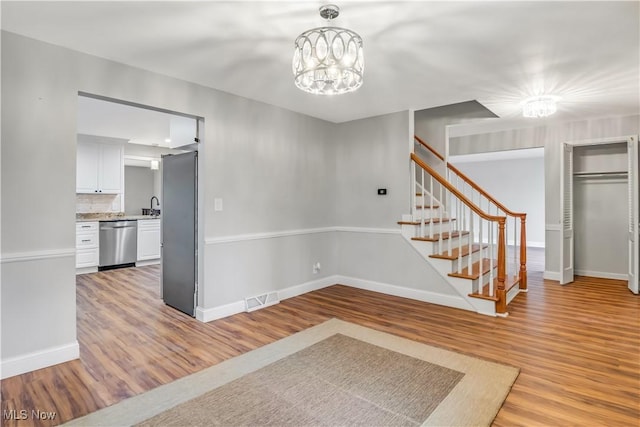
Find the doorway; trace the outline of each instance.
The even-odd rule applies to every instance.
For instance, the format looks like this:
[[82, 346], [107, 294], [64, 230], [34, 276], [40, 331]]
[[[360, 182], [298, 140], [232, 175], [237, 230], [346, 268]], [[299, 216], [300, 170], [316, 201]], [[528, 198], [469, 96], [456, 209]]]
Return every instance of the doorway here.
[[638, 183], [637, 179], [638, 167], [637, 135], [613, 138], [567, 142], [563, 144], [561, 152], [561, 234], [560, 255], [561, 285], [573, 282], [574, 274], [590, 275], [595, 277], [625, 279], [632, 293], [638, 293]]
[[[201, 135], [204, 129], [204, 120], [199, 117], [79, 92], [77, 129], [79, 147], [88, 142], [118, 147], [119, 161], [113, 163], [112, 167], [120, 168], [121, 185], [108, 194], [76, 193], [77, 202], [76, 217], [90, 215], [98, 224], [106, 218], [118, 220], [133, 220], [138, 222], [137, 256], [133, 269], [156, 264], [160, 271], [160, 279], [157, 285], [158, 294], [167, 304], [193, 317], [197, 303], [198, 284], [203, 272], [196, 255], [203, 242], [202, 227], [197, 227], [203, 218], [200, 200], [204, 193], [200, 184], [201, 176], [195, 173], [188, 189], [178, 187], [188, 184], [178, 180], [178, 175], [169, 175], [171, 181], [165, 181], [164, 164], [169, 159], [191, 156], [196, 171], [202, 158], [196, 154], [204, 149]], [[184, 249], [178, 258], [176, 251], [165, 253], [163, 243], [165, 234], [183, 236], [186, 232], [179, 221], [164, 222], [164, 214], [170, 215], [176, 205], [170, 199], [164, 200], [165, 189], [167, 185], [192, 196], [191, 223], [192, 259], [186, 261]], [[189, 292], [190, 307], [178, 306], [167, 301], [163, 292], [163, 278], [176, 276], [175, 270], [183, 271], [185, 262], [191, 270], [190, 283], [184, 289], [174, 288], [172, 294]], [[79, 156], [77, 169], [87, 171], [86, 163]], [[80, 273], [97, 271], [99, 265], [86, 266]]]

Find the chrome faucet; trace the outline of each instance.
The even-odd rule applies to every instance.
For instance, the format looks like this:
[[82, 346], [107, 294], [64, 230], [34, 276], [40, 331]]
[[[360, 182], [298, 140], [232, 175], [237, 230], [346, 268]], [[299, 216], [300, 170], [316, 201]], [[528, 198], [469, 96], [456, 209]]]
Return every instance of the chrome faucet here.
[[156, 196], [152, 196], [150, 202], [150, 215], [154, 216], [156, 215], [153, 208], [153, 204], [154, 198], [156, 202], [156, 206], [159, 207], [159, 201], [157, 197]]

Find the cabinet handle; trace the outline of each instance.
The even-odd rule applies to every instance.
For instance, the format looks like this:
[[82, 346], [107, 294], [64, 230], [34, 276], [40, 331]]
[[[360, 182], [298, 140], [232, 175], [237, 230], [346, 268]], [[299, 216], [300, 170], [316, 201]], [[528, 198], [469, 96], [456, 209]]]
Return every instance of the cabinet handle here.
[[88, 239], [85, 239], [81, 240], [81, 242], [89, 242], [92, 240]]
[[87, 225], [82, 225], [81, 228], [91, 228], [91, 226]]

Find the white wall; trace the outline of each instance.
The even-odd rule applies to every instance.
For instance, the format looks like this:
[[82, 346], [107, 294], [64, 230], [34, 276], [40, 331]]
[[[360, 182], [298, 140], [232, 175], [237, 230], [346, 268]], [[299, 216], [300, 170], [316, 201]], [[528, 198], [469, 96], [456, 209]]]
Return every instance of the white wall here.
[[[450, 159], [454, 165], [509, 209], [516, 212], [523, 212], [527, 214], [527, 238], [528, 246], [544, 247], [545, 239], [545, 212], [544, 205], [545, 201], [544, 186], [544, 159], [542, 150], [538, 150], [529, 157], [519, 157], [495, 160], [477, 160], [478, 156], [465, 156], [465, 160]], [[508, 153], [518, 156], [518, 152], [507, 152], [496, 153], [493, 157], [504, 156]], [[511, 240], [513, 227], [512, 221], [510, 219], [508, 232]], [[487, 158], [483, 154], [481, 158]]]

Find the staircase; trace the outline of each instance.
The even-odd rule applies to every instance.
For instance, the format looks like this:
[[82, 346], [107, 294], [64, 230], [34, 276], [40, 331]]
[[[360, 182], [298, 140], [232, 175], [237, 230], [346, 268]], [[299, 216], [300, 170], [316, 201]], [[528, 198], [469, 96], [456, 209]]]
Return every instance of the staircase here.
[[[445, 161], [441, 155], [416, 135], [417, 148], [411, 155], [412, 164], [413, 190], [412, 212], [400, 221], [402, 235], [452, 286], [478, 313], [494, 316], [508, 316], [508, 303], [520, 292], [527, 291], [526, 250], [526, 214], [510, 211], [455, 167]], [[433, 157], [436, 164], [446, 167], [445, 177], [439, 173], [422, 158]]]

